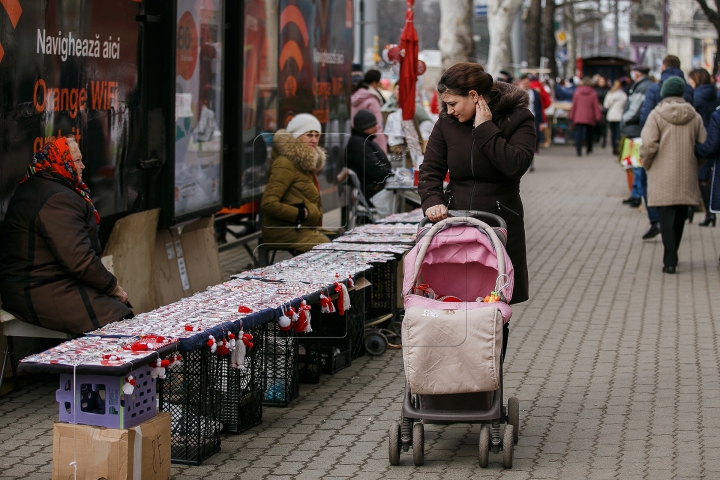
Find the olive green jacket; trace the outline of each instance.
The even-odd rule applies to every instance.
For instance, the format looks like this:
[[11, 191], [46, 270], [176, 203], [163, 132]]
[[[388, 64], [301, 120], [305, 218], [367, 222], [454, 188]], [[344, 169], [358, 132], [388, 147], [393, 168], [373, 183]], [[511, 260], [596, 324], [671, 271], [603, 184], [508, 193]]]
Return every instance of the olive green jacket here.
[[[315, 183], [315, 174], [325, 166], [326, 152], [320, 147], [312, 149], [282, 129], [274, 135], [272, 153], [273, 160], [269, 172], [269, 178], [262, 198], [261, 207], [263, 215], [263, 243], [285, 243], [295, 250], [306, 250], [313, 244], [327, 242], [328, 238], [317, 231], [322, 222], [323, 213], [320, 193]], [[304, 206], [308, 211], [308, 217], [300, 222], [302, 228], [297, 228], [298, 224], [299, 210]]]

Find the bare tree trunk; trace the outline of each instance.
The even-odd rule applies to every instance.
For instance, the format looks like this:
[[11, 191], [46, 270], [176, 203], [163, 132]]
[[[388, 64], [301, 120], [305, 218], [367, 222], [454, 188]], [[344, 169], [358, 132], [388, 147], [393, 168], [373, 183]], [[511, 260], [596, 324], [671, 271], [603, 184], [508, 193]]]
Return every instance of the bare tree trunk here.
[[540, 65], [541, 49], [541, 27], [543, 10], [541, 4], [541, 0], [531, 0], [529, 9], [525, 20], [526, 28], [526, 35], [527, 61], [529, 67], [536, 67]]
[[712, 23], [716, 29], [718, 34], [718, 38], [716, 41], [717, 46], [715, 56], [713, 70], [713, 76], [717, 75], [719, 69], [720, 55], [720, 5], [717, 0], [714, 4], [718, 6], [718, 10], [714, 10], [710, 8], [706, 0], [697, 0], [708, 19]]
[[504, 68], [512, 68], [512, 53], [510, 40], [511, 38], [512, 26], [522, 4], [522, 0], [488, 0], [488, 25], [490, 40], [489, 57], [488, 62], [485, 68], [491, 75], [496, 76]]
[[564, 22], [566, 26], [567, 47], [568, 57], [566, 68], [565, 76], [571, 78], [575, 76], [576, 70], [577, 48], [577, 43], [576, 28], [574, 14], [574, 3], [566, 3], [564, 6]]
[[551, 70], [550, 75], [553, 79], [557, 77], [558, 71], [555, 53], [556, 53], [555, 22], [554, 22], [556, 6], [555, 0], [547, 0], [543, 14], [543, 35], [544, 43], [543, 47], [544, 55], [548, 60], [548, 68]]
[[475, 47], [472, 36], [473, 0], [441, 0], [440, 5], [440, 38], [438, 44], [441, 54], [443, 71], [458, 62], [467, 62], [470, 57], [475, 57]]

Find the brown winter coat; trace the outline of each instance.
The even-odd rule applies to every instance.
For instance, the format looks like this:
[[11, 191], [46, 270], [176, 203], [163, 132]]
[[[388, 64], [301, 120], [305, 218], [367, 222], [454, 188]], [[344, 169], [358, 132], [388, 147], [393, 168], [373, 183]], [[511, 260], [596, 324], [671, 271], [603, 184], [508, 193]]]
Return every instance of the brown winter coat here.
[[[312, 149], [283, 130], [279, 130], [274, 136], [272, 154], [273, 160], [269, 172], [269, 178], [263, 194], [261, 205], [263, 216], [263, 243], [284, 244], [283, 247], [300, 252], [308, 251], [316, 244], [329, 242], [328, 238], [320, 231], [323, 215], [320, 193], [315, 183], [315, 174], [325, 166], [326, 152], [321, 148]], [[297, 228], [299, 211], [304, 206], [308, 211], [308, 217], [301, 221], [301, 228]]]
[[[493, 117], [491, 122], [486, 122], [473, 129], [472, 120], [462, 123], [442, 112], [431, 134], [420, 170], [418, 191], [421, 197], [423, 210], [443, 203], [451, 209], [470, 209], [494, 213], [502, 217], [508, 224], [508, 238], [507, 251], [512, 261], [515, 273], [515, 284], [512, 303], [518, 303], [529, 299], [523, 205], [520, 196], [520, 180], [533, 160], [536, 137], [534, 117], [528, 107], [529, 103], [528, 94], [522, 90], [509, 84], [498, 82], [491, 94], [490, 107]], [[450, 182], [447, 191], [443, 193], [443, 180], [449, 170]]]
[[641, 133], [642, 143], [640, 155], [644, 167], [647, 171], [648, 191], [648, 206], [655, 207], [675, 205], [698, 205], [701, 199], [698, 183], [698, 161], [694, 152], [694, 144], [705, 142], [706, 134], [701, 117], [690, 104], [680, 97], [667, 97], [651, 111]]
[[132, 315], [131, 309], [109, 295], [117, 285], [117, 280], [101, 263], [101, 247], [98, 239], [97, 228], [91, 204], [81, 197], [66, 179], [41, 171], [19, 185], [9, 204], [2, 228], [0, 244], [0, 295], [4, 309], [24, 321], [54, 330], [70, 333], [83, 333]]

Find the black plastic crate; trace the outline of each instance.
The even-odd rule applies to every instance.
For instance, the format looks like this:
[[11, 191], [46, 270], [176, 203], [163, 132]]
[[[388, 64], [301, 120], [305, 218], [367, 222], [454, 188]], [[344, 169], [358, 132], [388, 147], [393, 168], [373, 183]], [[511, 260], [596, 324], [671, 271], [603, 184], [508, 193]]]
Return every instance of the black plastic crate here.
[[375, 270], [367, 277], [371, 284], [366, 290], [366, 316], [368, 320], [371, 320], [387, 314], [393, 314], [393, 319], [397, 319], [398, 309], [398, 278], [397, 276], [398, 260], [394, 260], [389, 262], [372, 264]]
[[167, 369], [165, 379], [158, 379], [158, 389], [159, 411], [169, 412], [171, 416], [171, 459], [173, 463], [199, 465], [206, 459], [220, 449], [220, 431], [222, 427], [220, 417], [221, 392], [217, 388], [219, 377], [219, 357], [209, 351], [208, 346], [196, 350], [185, 352], [181, 364]]
[[320, 346], [320, 356], [319, 361], [321, 373], [329, 374], [333, 374], [351, 365], [351, 350], [348, 345], [343, 350], [340, 345]]
[[310, 339], [306, 339], [299, 342], [298, 353], [298, 368], [299, 382], [307, 384], [315, 384], [319, 383], [320, 377], [320, 346], [317, 341]]
[[263, 381], [264, 376], [263, 365], [263, 355], [264, 339], [267, 328], [266, 324], [244, 331], [253, 335], [253, 348], [247, 349], [244, 365], [245, 369], [235, 369], [230, 366], [231, 355], [222, 356], [219, 361], [220, 373], [220, 387], [222, 396], [221, 411], [221, 420], [224, 433], [238, 434], [262, 423]]
[[264, 373], [263, 377], [264, 397], [262, 404], [266, 406], [273, 406], [284, 407], [289, 405], [299, 394], [298, 355], [298, 340], [292, 330], [286, 332], [279, 329], [277, 323], [271, 321], [267, 326], [267, 332], [263, 339], [263, 367]]
[[345, 312], [347, 319], [348, 338], [350, 343], [350, 360], [353, 360], [365, 354], [364, 340], [366, 313], [366, 293], [370, 287], [367, 287], [360, 290], [354, 290], [349, 292], [351, 303], [351, 308]]

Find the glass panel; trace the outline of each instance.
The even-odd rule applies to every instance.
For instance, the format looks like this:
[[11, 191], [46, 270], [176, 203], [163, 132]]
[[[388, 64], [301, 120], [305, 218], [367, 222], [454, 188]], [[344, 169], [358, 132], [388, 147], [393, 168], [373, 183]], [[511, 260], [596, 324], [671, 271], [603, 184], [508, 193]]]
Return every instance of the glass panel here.
[[175, 176], [175, 217], [221, 205], [222, 115], [222, 80], [223, 16], [221, 0], [178, 0], [176, 37]]

